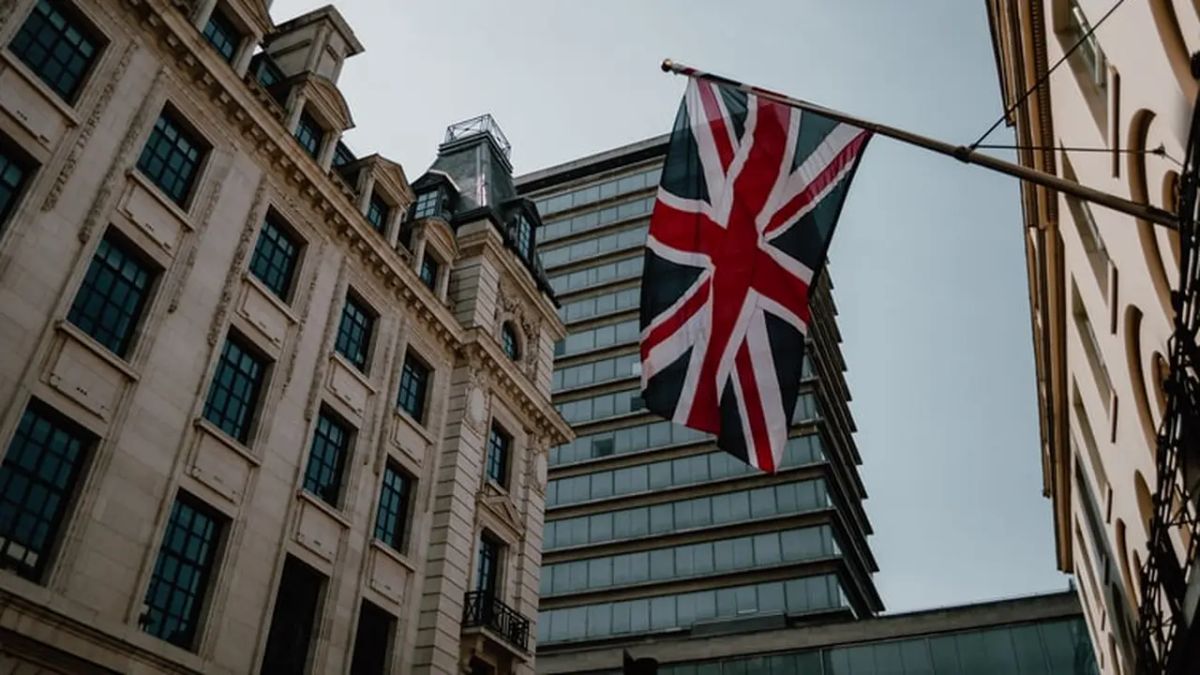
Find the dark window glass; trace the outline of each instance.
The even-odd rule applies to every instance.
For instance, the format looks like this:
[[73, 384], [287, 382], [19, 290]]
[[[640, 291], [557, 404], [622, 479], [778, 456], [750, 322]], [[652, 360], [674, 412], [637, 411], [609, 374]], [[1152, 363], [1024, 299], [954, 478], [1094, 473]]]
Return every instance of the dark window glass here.
[[167, 195], [174, 202], [183, 206], [189, 194], [203, 155], [200, 143], [164, 111], [157, 120], [138, 161], [138, 169]]
[[318, 156], [322, 140], [325, 132], [312, 117], [305, 113], [302, 113], [295, 131], [295, 137], [303, 148], [314, 158]]
[[350, 430], [323, 410], [319, 415], [306, 471], [304, 488], [333, 506], [337, 506], [340, 495], [343, 471], [350, 444]]
[[335, 147], [333, 159], [333, 166], [338, 167], [344, 166], [353, 162], [357, 159], [349, 148], [342, 141], [338, 141]]
[[0, 147], [0, 232], [4, 231], [3, 226], [14, 207], [23, 188], [29, 171], [29, 166], [1, 144]]
[[494, 597], [498, 589], [500, 560], [501, 556], [501, 544], [489, 536], [485, 535], [481, 538], [478, 564], [477, 585], [477, 590]]
[[192, 649], [199, 617], [214, 563], [218, 541], [222, 527], [222, 519], [213, 511], [195, 499], [180, 494], [174, 503], [158, 555], [145, 600], [146, 611], [139, 623], [146, 632], [185, 649]]
[[310, 644], [326, 577], [292, 557], [287, 556], [276, 596], [261, 672], [264, 675], [305, 675], [309, 658]]
[[291, 286], [301, 244], [283, 226], [276, 222], [274, 217], [269, 215], [264, 222], [257, 241], [250, 267], [251, 273], [262, 282], [280, 298], [286, 300]]
[[203, 31], [203, 35], [222, 57], [227, 62], [232, 63], [234, 57], [238, 47], [243, 38], [240, 32], [230, 19], [217, 7], [210, 15], [208, 22]]
[[284, 75], [275, 62], [266, 53], [261, 53], [255, 57], [257, 64], [256, 74], [259, 84], [266, 89], [270, 89], [274, 85], [280, 82], [284, 79]]
[[251, 351], [231, 335], [225, 342], [209, 392], [204, 411], [205, 418], [231, 436], [244, 443], [248, 440], [252, 421], [258, 403], [259, 393], [266, 371], [266, 362]]
[[390, 210], [389, 205], [379, 197], [373, 194], [369, 202], [366, 217], [375, 229], [381, 233], [385, 231]]
[[348, 295], [345, 302], [335, 345], [335, 350], [344, 356], [355, 366], [360, 370], [365, 372], [373, 327], [374, 317], [368, 310], [352, 297]]
[[104, 237], [99, 244], [68, 314], [68, 320], [117, 355], [124, 357], [128, 351], [134, 331], [145, 306], [153, 276], [151, 270], [140, 260], [127, 243], [110, 234]]
[[394, 631], [396, 621], [394, 617], [370, 602], [362, 601], [354, 646], [350, 675], [383, 675], [388, 672], [389, 648], [390, 637]]
[[439, 264], [432, 256], [426, 253], [423, 257], [419, 272], [419, 276], [422, 282], [430, 289], [436, 291], [437, 279]]
[[439, 188], [433, 190], [421, 193], [417, 197], [413, 209], [413, 218], [419, 218], [437, 216], [442, 216], [441, 204], [442, 200], [442, 190]]
[[516, 333], [511, 323], [505, 323], [502, 327], [501, 336], [502, 347], [505, 353], [511, 360], [516, 361], [519, 357], [519, 351]]
[[493, 422], [490, 430], [488, 446], [487, 467], [487, 476], [492, 480], [501, 485], [506, 485], [507, 476], [508, 456], [511, 443], [511, 436]]
[[397, 402], [399, 406], [416, 420], [422, 423], [430, 370], [427, 366], [412, 355], [407, 354], [404, 362]]
[[517, 251], [520, 257], [528, 261], [532, 250], [532, 227], [528, 220], [523, 216], [518, 216], [515, 229], [515, 243]]
[[90, 437], [81, 429], [60, 416], [31, 403], [23, 413], [0, 467], [0, 568], [11, 569], [24, 578], [39, 582], [46, 566], [50, 549], [54, 545], [67, 506], [73, 495]]
[[398, 551], [402, 552], [408, 516], [408, 504], [412, 482], [409, 477], [389, 463], [385, 469], [378, 508], [375, 537]]
[[39, 0], [11, 42], [10, 49], [23, 62], [51, 89], [69, 103], [75, 99], [82, 81], [99, 51], [99, 45], [91, 30], [73, 17], [59, 2], [52, 0]]

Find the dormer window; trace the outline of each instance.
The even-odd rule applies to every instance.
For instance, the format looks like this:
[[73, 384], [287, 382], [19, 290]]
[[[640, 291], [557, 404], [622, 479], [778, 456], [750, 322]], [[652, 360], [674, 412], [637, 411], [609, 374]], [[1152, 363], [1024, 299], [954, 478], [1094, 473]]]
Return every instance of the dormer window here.
[[203, 31], [203, 35], [226, 62], [232, 63], [238, 50], [239, 44], [243, 41], [243, 36], [236, 26], [218, 7], [213, 10]]
[[512, 361], [517, 361], [520, 355], [517, 335], [512, 323], [507, 322], [503, 324], [501, 331], [501, 345], [504, 352]]
[[423, 257], [419, 272], [419, 276], [421, 280], [428, 288], [436, 293], [437, 283], [437, 279], [440, 266], [437, 260], [430, 255], [427, 251]]
[[418, 195], [413, 208], [413, 215], [414, 219], [436, 216], [442, 216], [442, 211], [443, 193], [440, 187]]
[[318, 157], [325, 133], [324, 129], [311, 116], [306, 113], [301, 113], [295, 132], [295, 137], [302, 147], [315, 159]]
[[518, 214], [515, 224], [514, 231], [514, 242], [517, 251], [522, 259], [529, 261], [532, 250], [533, 238], [533, 230], [532, 226], [526, 217], [522, 214]]
[[265, 53], [261, 53], [255, 57], [255, 61], [253, 67], [258, 83], [265, 89], [269, 89], [276, 84], [282, 81], [285, 77], [279, 67], [269, 55]]
[[336, 145], [332, 163], [334, 167], [341, 167], [353, 162], [357, 159], [347, 146], [343, 142], [339, 141]]
[[366, 218], [377, 231], [381, 233], [385, 232], [390, 212], [390, 206], [377, 194], [372, 194], [368, 204]]

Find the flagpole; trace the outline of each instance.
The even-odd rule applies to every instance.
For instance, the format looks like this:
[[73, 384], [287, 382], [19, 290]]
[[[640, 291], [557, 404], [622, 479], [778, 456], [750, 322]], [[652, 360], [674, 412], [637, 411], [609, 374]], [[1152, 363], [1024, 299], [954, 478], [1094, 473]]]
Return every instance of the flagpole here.
[[666, 59], [661, 64], [662, 71], [706, 80], [725, 85], [762, 98], [813, 112], [832, 119], [869, 130], [874, 133], [954, 158], [964, 163], [977, 165], [1091, 202], [1178, 231], [1178, 220], [1174, 214], [1150, 205], [1138, 203], [1070, 181], [1055, 175], [999, 159], [962, 145], [955, 145], [886, 125], [863, 119], [802, 100], [716, 75]]

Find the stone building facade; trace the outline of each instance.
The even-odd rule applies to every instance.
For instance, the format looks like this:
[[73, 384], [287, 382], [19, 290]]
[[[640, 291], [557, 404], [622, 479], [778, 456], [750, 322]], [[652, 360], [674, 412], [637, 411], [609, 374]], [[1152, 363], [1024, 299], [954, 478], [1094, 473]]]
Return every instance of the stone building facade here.
[[[0, 672], [532, 673], [547, 450], [572, 438], [549, 398], [554, 344], [565, 332], [532, 249], [540, 223], [532, 203], [515, 197], [504, 138], [489, 119], [452, 127], [433, 170], [411, 185], [400, 165], [376, 154], [357, 158], [339, 138], [354, 122], [336, 83], [343, 61], [364, 50], [337, 11], [328, 6], [276, 26], [264, 0], [2, 0], [0, 12]], [[487, 175], [461, 156], [490, 156]]]
[[[1137, 669], [1138, 615], [1147, 595], [1143, 583], [1149, 533], [1159, 481], [1155, 439], [1167, 405], [1163, 385], [1173, 318], [1171, 290], [1178, 288], [1180, 243], [1177, 232], [1026, 183], [1021, 189], [1037, 379], [1045, 494], [1052, 500], [1059, 569], [1076, 574], [1084, 614], [1103, 674], [1133, 673]], [[988, 0], [987, 7], [1008, 123], [1015, 128], [1020, 163], [1138, 202], [1174, 212], [1198, 84], [1191, 67], [1191, 55], [1200, 51], [1200, 10], [1195, 3], [1159, 0], [1114, 4], [1089, 0]], [[1169, 533], [1173, 550], [1164, 552], [1177, 573], [1177, 609], [1161, 608], [1184, 619], [1178, 643], [1197, 651], [1196, 608], [1200, 595], [1200, 575], [1189, 533], [1177, 528]], [[1175, 503], [1171, 509], [1196, 512], [1196, 504]], [[1179, 672], [1195, 672], [1196, 661]]]

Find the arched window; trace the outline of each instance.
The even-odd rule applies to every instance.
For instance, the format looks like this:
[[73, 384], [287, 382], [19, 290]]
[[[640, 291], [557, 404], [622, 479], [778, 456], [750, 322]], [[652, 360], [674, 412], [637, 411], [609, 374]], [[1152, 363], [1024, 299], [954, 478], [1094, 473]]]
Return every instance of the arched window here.
[[511, 360], [516, 361], [519, 357], [519, 346], [517, 336], [512, 324], [509, 321], [503, 324], [501, 331], [501, 344], [505, 353]]

